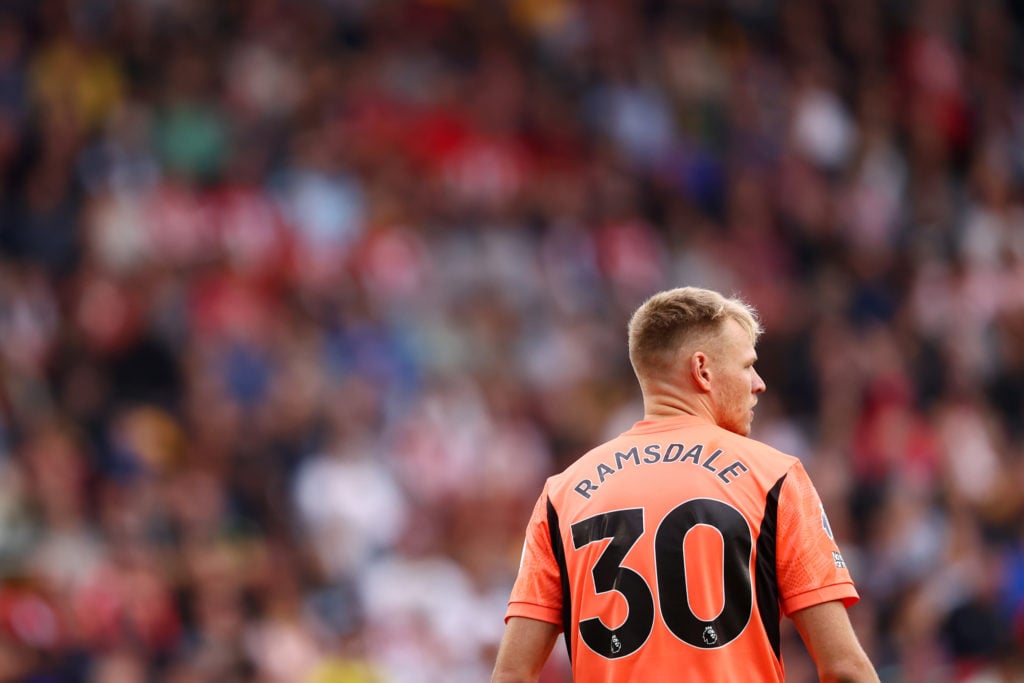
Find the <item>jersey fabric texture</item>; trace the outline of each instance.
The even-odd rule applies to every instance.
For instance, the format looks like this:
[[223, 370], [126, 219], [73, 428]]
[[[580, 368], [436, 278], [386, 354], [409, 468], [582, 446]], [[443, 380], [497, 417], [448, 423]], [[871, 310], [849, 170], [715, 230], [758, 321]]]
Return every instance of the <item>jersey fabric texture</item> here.
[[542, 620], [563, 627], [575, 681], [604, 682], [686, 680], [713, 681], [785, 681], [780, 649], [780, 616], [827, 601], [840, 600], [848, 606], [859, 598], [834, 539], [820, 500], [800, 461], [757, 441], [729, 432], [693, 415], [638, 422], [630, 430], [596, 448], [547, 481], [529, 522], [520, 567], [506, 615]]

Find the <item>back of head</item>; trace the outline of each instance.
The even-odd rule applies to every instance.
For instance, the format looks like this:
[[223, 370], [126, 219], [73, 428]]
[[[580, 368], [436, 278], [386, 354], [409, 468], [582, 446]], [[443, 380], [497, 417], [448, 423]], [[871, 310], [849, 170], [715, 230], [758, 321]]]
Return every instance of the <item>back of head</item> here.
[[660, 292], [647, 299], [634, 313], [628, 325], [628, 340], [629, 356], [635, 372], [642, 384], [645, 378], [659, 374], [671, 368], [680, 349], [691, 344], [710, 342], [729, 318], [735, 320], [750, 334], [752, 342], [756, 340], [762, 329], [753, 308], [738, 298], [728, 298], [713, 290], [694, 287], [682, 287]]

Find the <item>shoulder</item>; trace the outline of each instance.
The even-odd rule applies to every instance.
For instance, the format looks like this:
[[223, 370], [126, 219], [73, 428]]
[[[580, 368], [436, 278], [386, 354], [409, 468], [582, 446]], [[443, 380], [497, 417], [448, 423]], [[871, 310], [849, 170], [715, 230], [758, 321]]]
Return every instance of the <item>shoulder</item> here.
[[744, 436], [718, 427], [714, 427], [720, 434], [721, 443], [726, 444], [731, 448], [751, 455], [761, 460], [770, 462], [786, 469], [800, 463], [798, 458], [782, 451], [764, 442], [748, 436]]
[[764, 488], [770, 488], [784, 478], [789, 479], [795, 472], [800, 480], [806, 477], [802, 464], [798, 458], [759, 440], [715, 427], [718, 433], [716, 440], [719, 448], [743, 462], [751, 471]]

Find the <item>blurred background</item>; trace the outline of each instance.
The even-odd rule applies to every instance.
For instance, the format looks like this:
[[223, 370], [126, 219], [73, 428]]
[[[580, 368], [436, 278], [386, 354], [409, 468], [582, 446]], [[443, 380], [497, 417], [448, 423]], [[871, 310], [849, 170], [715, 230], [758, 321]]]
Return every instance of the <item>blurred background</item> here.
[[[1024, 682], [1024, 6], [1005, 0], [3, 0], [0, 20], [0, 681], [20, 683], [457, 683], [488, 680], [527, 518], [545, 477], [643, 414], [626, 354], [625, 324], [634, 307], [657, 289], [693, 283], [740, 295], [758, 308], [765, 324], [758, 369], [768, 382], [753, 435], [802, 459], [817, 484], [863, 599], [850, 613], [885, 682]], [[799, 640], [786, 626], [788, 680], [815, 680]], [[561, 643], [544, 674], [545, 683], [569, 680]]]

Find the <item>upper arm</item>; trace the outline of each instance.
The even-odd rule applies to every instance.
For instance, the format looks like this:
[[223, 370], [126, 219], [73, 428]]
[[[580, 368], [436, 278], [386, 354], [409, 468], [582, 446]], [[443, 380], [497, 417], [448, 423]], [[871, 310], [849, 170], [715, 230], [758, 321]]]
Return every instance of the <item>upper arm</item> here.
[[790, 615], [817, 667], [821, 681], [852, 682], [878, 682], [878, 677], [857, 638], [842, 601], [830, 601], [798, 610]]
[[510, 617], [500, 644], [491, 683], [523, 683], [537, 681], [540, 672], [551, 652], [560, 630], [559, 625], [523, 617]]

